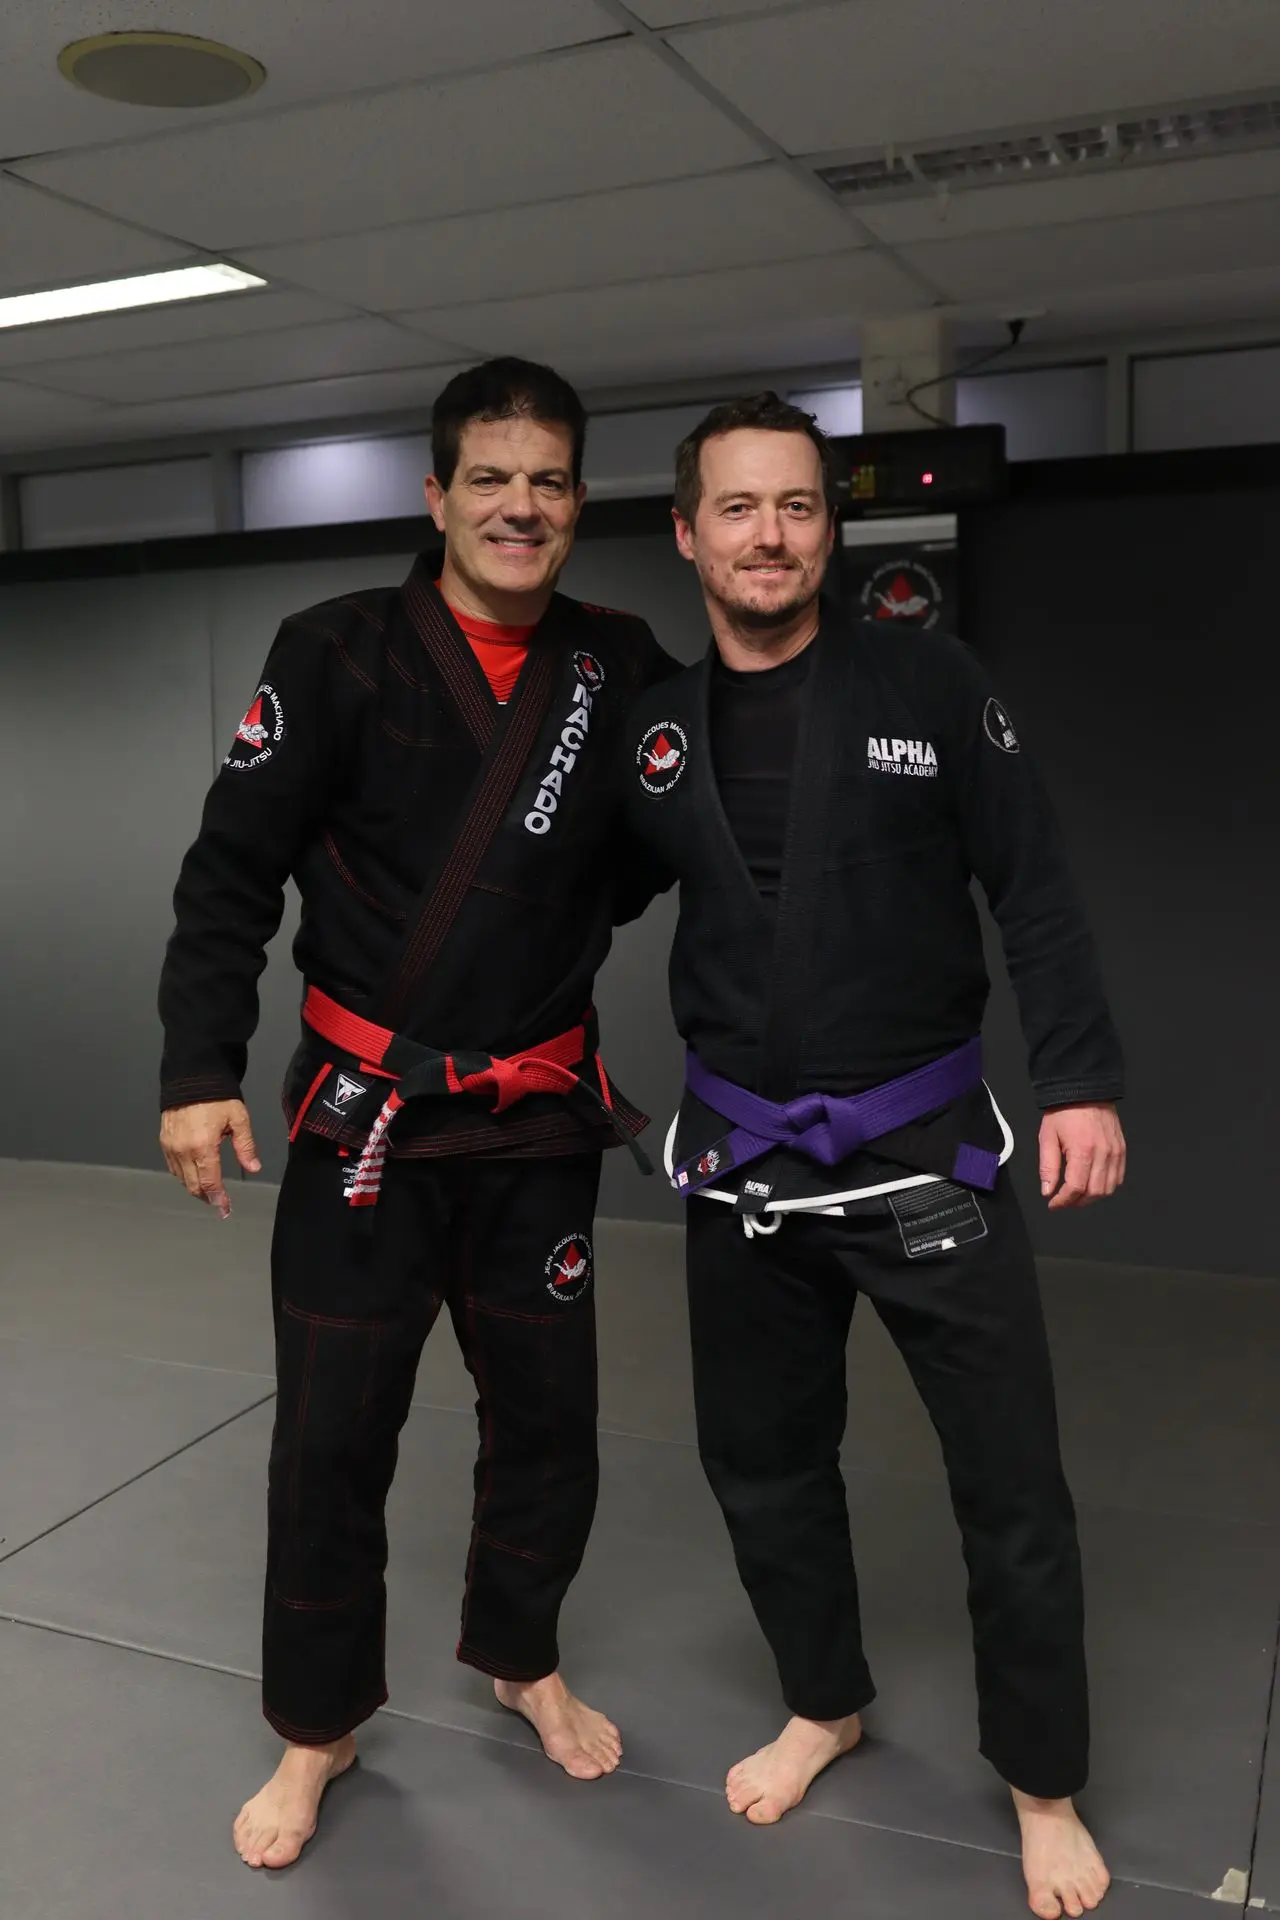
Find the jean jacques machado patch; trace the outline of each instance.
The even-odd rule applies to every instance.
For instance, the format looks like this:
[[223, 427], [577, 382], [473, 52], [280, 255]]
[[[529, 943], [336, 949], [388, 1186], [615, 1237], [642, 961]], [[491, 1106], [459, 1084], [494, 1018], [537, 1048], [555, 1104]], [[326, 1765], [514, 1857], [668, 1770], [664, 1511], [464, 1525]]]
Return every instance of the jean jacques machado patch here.
[[688, 737], [678, 722], [664, 721], [651, 726], [644, 735], [637, 750], [636, 759], [641, 784], [645, 791], [657, 795], [668, 792], [682, 776], [688, 756]]
[[253, 702], [241, 721], [230, 750], [223, 762], [224, 767], [234, 771], [249, 771], [268, 762], [285, 736], [285, 725], [281, 701], [273, 686], [264, 682], [258, 689]]

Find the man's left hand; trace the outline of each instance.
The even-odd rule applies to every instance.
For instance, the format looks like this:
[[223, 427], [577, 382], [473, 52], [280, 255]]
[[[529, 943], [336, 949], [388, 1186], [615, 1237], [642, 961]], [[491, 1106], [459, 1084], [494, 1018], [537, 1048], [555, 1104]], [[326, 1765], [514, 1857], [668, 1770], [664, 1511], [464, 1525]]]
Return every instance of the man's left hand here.
[[1127, 1150], [1123, 1132], [1114, 1104], [1064, 1106], [1045, 1113], [1039, 1133], [1039, 1159], [1042, 1195], [1049, 1196], [1049, 1210], [1085, 1206], [1116, 1191], [1125, 1178]]

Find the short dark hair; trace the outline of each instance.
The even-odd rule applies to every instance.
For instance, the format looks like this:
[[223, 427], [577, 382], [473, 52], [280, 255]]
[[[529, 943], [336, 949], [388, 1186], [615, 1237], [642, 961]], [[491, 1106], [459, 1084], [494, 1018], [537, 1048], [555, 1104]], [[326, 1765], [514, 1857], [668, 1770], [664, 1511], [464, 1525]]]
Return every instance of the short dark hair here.
[[570, 429], [573, 445], [572, 468], [575, 487], [581, 479], [586, 432], [586, 412], [576, 390], [552, 368], [507, 355], [489, 360], [456, 374], [436, 399], [432, 414], [432, 452], [434, 473], [442, 488], [449, 489], [457, 467], [463, 430], [472, 421], [492, 422], [526, 416], [544, 425], [562, 425]]
[[716, 405], [677, 447], [673, 506], [683, 519], [692, 524], [702, 497], [701, 449], [708, 440], [745, 428], [805, 434], [817, 448], [822, 467], [823, 487], [829, 512], [835, 503], [835, 472], [829, 440], [817, 425], [815, 416], [781, 399], [775, 392], [766, 391]]

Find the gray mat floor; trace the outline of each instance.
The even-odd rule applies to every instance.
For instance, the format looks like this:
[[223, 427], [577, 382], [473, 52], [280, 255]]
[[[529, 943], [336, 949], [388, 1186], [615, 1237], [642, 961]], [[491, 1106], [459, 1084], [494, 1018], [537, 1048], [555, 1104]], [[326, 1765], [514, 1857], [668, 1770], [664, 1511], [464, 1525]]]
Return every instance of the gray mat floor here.
[[[228, 1819], [273, 1763], [275, 1741], [258, 1717], [256, 1677], [265, 1450], [272, 1415], [266, 1261], [272, 1190], [237, 1188], [235, 1217], [222, 1227], [161, 1176], [0, 1162], [0, 1908], [5, 1920], [237, 1920], [270, 1901], [277, 1916], [502, 1920], [794, 1920], [794, 1915], [999, 1920], [1026, 1912], [1005, 1793], [977, 1756], [962, 1569], [933, 1435], [873, 1314], [860, 1308], [850, 1352], [851, 1415], [845, 1457], [870, 1648], [880, 1690], [862, 1751], [824, 1776], [801, 1811], [764, 1833], [730, 1816], [721, 1795], [725, 1767], [775, 1732], [783, 1709], [694, 1451], [678, 1232], [602, 1222], [598, 1244], [603, 1476], [598, 1525], [563, 1621], [566, 1670], [622, 1724], [627, 1758], [610, 1782], [573, 1784], [539, 1758], [529, 1732], [497, 1709], [481, 1677], [453, 1662], [475, 1434], [472, 1391], [445, 1323], [428, 1344], [393, 1495], [389, 1649], [392, 1706], [369, 1725], [361, 1770], [332, 1793], [321, 1834], [298, 1868], [269, 1880], [240, 1868], [228, 1841]], [[1117, 1878], [1105, 1911], [1120, 1920], [1208, 1920], [1207, 1901], [1280, 1911], [1280, 1737], [1268, 1747], [1280, 1596], [1280, 1282], [1046, 1261], [1042, 1274], [1088, 1579], [1096, 1748], [1086, 1809]]]

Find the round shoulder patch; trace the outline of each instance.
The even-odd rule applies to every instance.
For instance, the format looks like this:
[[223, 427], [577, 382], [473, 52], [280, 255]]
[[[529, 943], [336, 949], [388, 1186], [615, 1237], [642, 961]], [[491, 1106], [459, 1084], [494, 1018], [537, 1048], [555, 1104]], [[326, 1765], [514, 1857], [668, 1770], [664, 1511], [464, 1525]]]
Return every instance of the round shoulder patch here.
[[638, 746], [636, 757], [641, 787], [650, 794], [661, 795], [670, 790], [682, 776], [688, 756], [688, 736], [679, 722], [669, 720], [656, 723], [645, 732]]
[[1011, 720], [1006, 709], [998, 699], [991, 697], [986, 703], [983, 716], [984, 731], [991, 742], [1003, 751], [1012, 754], [1019, 753], [1019, 742]]
[[262, 683], [238, 728], [230, 751], [224, 759], [223, 766], [234, 771], [249, 771], [268, 762], [285, 736], [285, 724], [282, 705], [276, 690], [268, 683]]
[[593, 653], [579, 650], [573, 654], [573, 663], [583, 686], [593, 695], [603, 687], [605, 680], [604, 666]]

